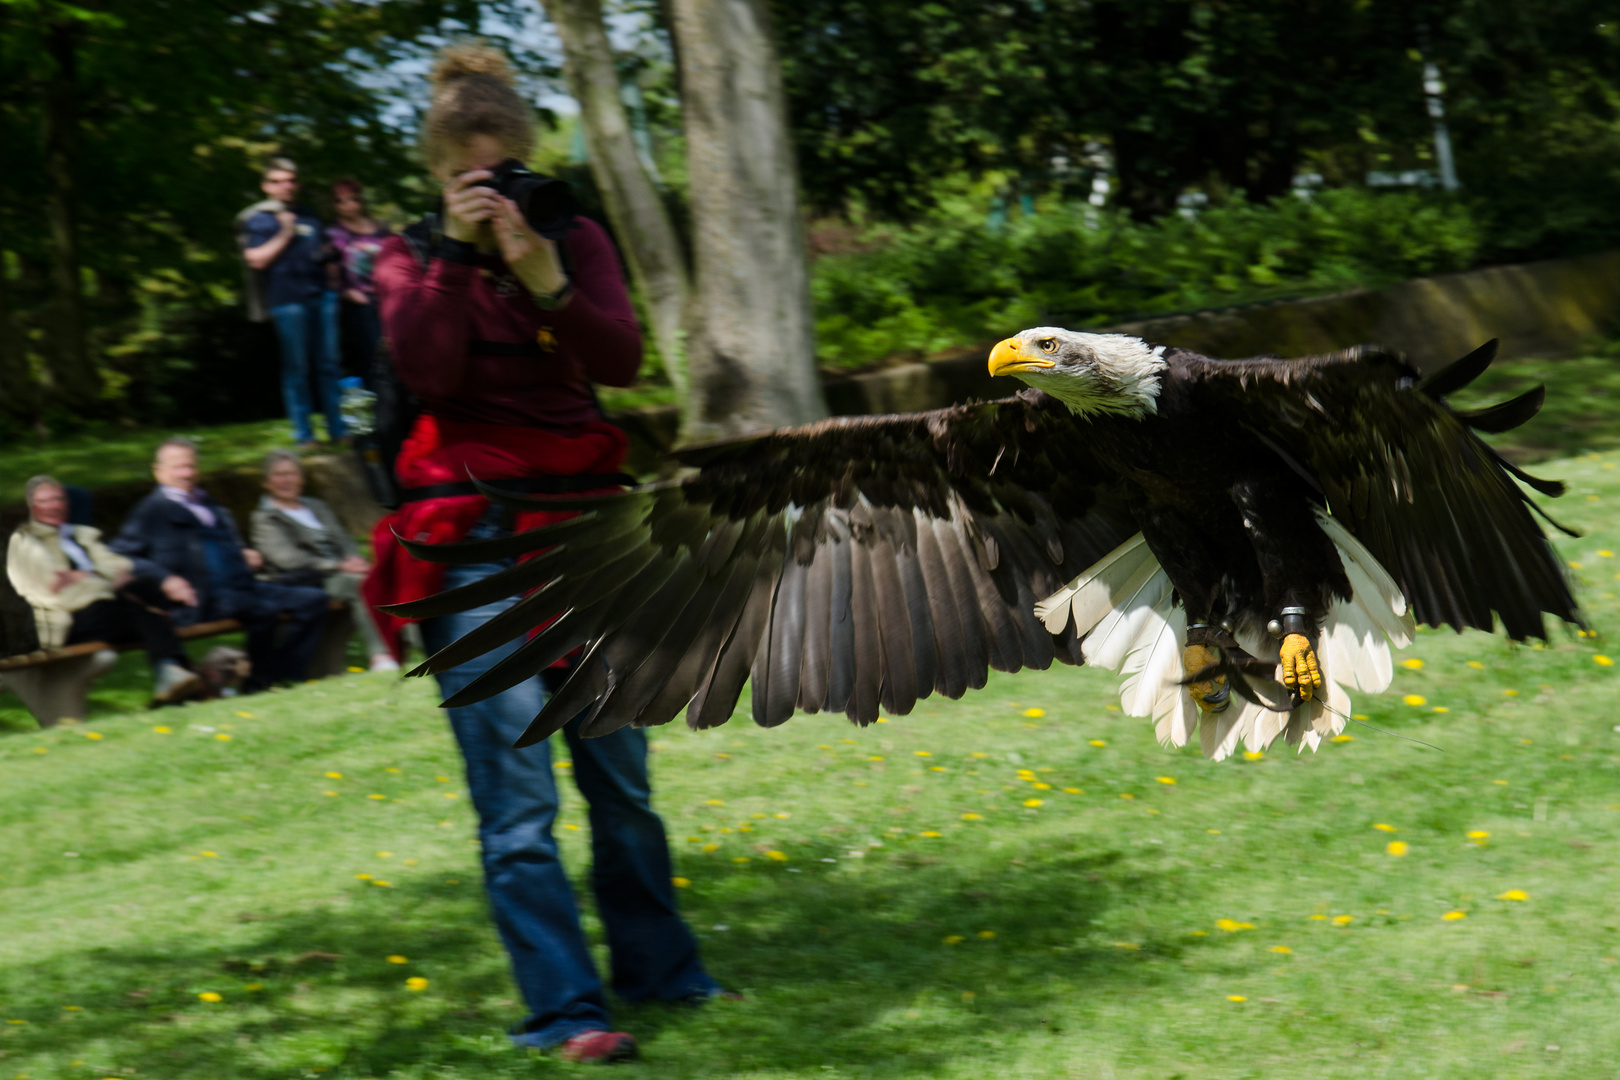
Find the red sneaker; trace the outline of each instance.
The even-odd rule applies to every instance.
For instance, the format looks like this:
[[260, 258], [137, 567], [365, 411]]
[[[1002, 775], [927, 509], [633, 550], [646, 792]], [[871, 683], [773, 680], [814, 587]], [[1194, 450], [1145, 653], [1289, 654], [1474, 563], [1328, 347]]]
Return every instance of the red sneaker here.
[[592, 1030], [575, 1035], [564, 1042], [561, 1054], [563, 1060], [571, 1062], [608, 1064], [631, 1060], [638, 1056], [638, 1047], [633, 1037], [627, 1033]]

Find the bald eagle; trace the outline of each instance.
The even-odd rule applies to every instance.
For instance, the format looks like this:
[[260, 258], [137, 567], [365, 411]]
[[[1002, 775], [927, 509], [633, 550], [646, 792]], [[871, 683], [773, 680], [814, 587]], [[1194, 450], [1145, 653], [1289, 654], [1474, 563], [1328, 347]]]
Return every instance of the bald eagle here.
[[1542, 388], [1485, 410], [1455, 411], [1444, 400], [1489, 366], [1495, 341], [1427, 378], [1401, 356], [1372, 346], [1296, 359], [1220, 360], [1130, 337], [1038, 327], [999, 342], [988, 359], [991, 375], [1013, 374], [1029, 387], [1011, 397], [912, 414], [842, 417], [677, 451], [681, 476], [607, 494], [552, 498], [484, 492], [513, 508], [577, 511], [576, 517], [509, 537], [440, 546], [403, 541], [420, 558], [446, 563], [521, 559], [491, 578], [394, 609], [409, 618], [433, 617], [525, 593], [510, 609], [427, 660], [415, 673], [438, 673], [527, 633], [520, 648], [445, 703], [460, 706], [502, 691], [583, 647], [570, 676], [516, 745], [538, 742], [584, 711], [584, 735], [669, 722], [683, 709], [695, 729], [726, 723], [750, 679], [754, 721], [771, 727], [802, 711], [842, 711], [859, 724], [906, 713], [933, 691], [955, 699], [997, 671], [1087, 663], [1121, 672], [1123, 712], [1154, 719], [1160, 741], [1180, 747], [1196, 734], [1207, 757], [1265, 748], [1278, 738], [1311, 749], [1345, 725], [1352, 690], [1379, 692], [1392, 680], [1390, 645], [1408, 645], [1417, 622], [1545, 638], [1544, 615], [1580, 622], [1568, 581], [1516, 479], [1549, 496], [1563, 486], [1527, 475], [1474, 434], [1512, 429], [1540, 410]]

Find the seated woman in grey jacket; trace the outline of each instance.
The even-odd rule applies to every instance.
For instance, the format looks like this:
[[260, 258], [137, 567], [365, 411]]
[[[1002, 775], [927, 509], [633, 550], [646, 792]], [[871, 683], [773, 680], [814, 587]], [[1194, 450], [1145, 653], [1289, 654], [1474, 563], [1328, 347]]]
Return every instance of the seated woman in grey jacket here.
[[322, 586], [333, 597], [348, 603], [365, 641], [372, 671], [395, 671], [399, 667], [382, 640], [359, 588], [371, 568], [326, 502], [303, 494], [304, 476], [299, 458], [290, 451], [276, 450], [267, 455], [265, 466], [265, 494], [251, 517], [252, 545], [263, 555], [265, 572], [277, 583]]

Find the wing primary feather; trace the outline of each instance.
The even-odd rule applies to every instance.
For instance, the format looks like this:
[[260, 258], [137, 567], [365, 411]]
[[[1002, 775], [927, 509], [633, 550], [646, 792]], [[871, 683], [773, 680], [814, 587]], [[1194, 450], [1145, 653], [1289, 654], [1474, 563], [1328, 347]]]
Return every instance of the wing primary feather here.
[[829, 663], [829, 642], [833, 564], [833, 554], [828, 543], [823, 542], [816, 545], [812, 553], [812, 560], [806, 570], [803, 647], [799, 681], [799, 708], [810, 713], [820, 712], [827, 707]]
[[1498, 349], [1499, 339], [1492, 339], [1480, 347], [1422, 380], [1417, 384], [1416, 389], [1433, 399], [1440, 399], [1468, 385], [1487, 369], [1493, 361]]
[[845, 712], [854, 689], [856, 668], [856, 655], [853, 596], [854, 591], [853, 542], [845, 511], [828, 511], [831, 581], [829, 615], [828, 673], [827, 694], [823, 707], [825, 711]]
[[724, 724], [735, 711], [742, 687], [750, 672], [768, 619], [773, 584], [780, 567], [781, 552], [773, 551], [763, 558], [756, 573], [756, 584], [733, 631], [723, 647], [707, 680], [693, 699], [688, 710], [688, 724], [696, 729], [703, 729]]
[[1522, 425], [1539, 413], [1545, 401], [1545, 386], [1539, 386], [1507, 401], [1479, 409], [1457, 412], [1457, 417], [1474, 430], [1494, 434], [1509, 431]]
[[905, 715], [915, 707], [919, 686], [913, 643], [913, 631], [899, 574], [895, 546], [887, 528], [892, 510], [884, 509], [877, 534], [872, 537], [867, 551], [872, 577], [883, 673], [881, 684], [880, 703], [884, 709], [897, 715]]
[[789, 555], [785, 559], [772, 606], [766, 647], [756, 663], [754, 718], [763, 727], [777, 726], [791, 717], [799, 697], [799, 681], [803, 657], [806, 628], [806, 608], [809, 568]]
[[575, 664], [574, 669], [559, 691], [550, 698], [524, 732], [513, 744], [513, 749], [521, 749], [543, 741], [591, 705], [607, 686], [608, 674], [598, 655], [602, 642], [599, 638]]
[[968, 687], [968, 671], [971, 664], [963, 634], [960, 615], [932, 522], [920, 508], [915, 511], [917, 530], [917, 549], [915, 563], [924, 599], [928, 606], [934, 637], [935, 674], [934, 687], [947, 698], [959, 699]]
[[864, 726], [875, 721], [879, 714], [882, 679], [881, 637], [871, 562], [871, 548], [866, 544], [856, 541], [849, 543], [851, 559], [851, 606], [853, 683], [846, 712], [850, 719]]

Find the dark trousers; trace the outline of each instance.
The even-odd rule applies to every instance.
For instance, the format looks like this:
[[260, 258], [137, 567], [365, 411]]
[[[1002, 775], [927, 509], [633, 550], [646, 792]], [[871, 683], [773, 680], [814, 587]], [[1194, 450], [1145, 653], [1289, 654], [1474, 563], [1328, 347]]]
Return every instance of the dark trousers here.
[[350, 373], [369, 378], [380, 334], [380, 323], [375, 302], [368, 304], [359, 304], [344, 300], [341, 311], [341, 320], [344, 368]]
[[245, 689], [258, 691], [283, 682], [300, 682], [307, 679], [310, 662], [324, 627], [329, 598], [323, 589], [247, 581], [233, 587], [219, 589], [209, 596], [203, 609], [186, 609], [196, 613], [187, 621], [205, 621], [233, 618], [242, 622], [247, 634], [247, 649], [253, 670]]
[[140, 583], [131, 583], [115, 598], [96, 602], [74, 613], [67, 645], [100, 640], [116, 645], [139, 642], [154, 667], [164, 661], [184, 663], [183, 647], [168, 616], [159, 610], [152, 609], [166, 603], [160, 596], [147, 596], [146, 592], [157, 592], [155, 588], [143, 590]]

